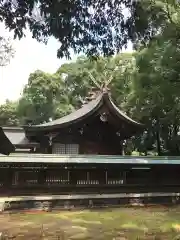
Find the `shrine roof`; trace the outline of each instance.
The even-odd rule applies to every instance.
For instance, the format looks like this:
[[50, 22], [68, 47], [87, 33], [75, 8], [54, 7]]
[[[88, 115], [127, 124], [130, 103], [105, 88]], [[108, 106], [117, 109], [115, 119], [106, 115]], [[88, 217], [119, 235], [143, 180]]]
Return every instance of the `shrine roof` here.
[[1, 126], [0, 128], [0, 153], [5, 155], [9, 155], [10, 153], [15, 151], [15, 147], [14, 146], [8, 138], [4, 132]]
[[118, 108], [113, 102], [108, 93], [102, 93], [94, 100], [93, 100], [86, 104], [81, 108], [61, 118], [42, 124], [29, 126], [24, 126], [25, 130], [32, 131], [37, 130], [35, 131], [42, 130], [51, 130], [57, 128], [62, 128], [68, 125], [73, 124], [82, 120], [86, 119], [96, 113], [100, 110], [102, 106], [107, 106], [115, 115], [119, 120], [122, 120], [136, 127], [141, 127], [144, 125], [135, 121], [129, 117]]
[[4, 133], [9, 140], [15, 147], [22, 146], [22, 147], [24, 146], [28, 147], [26, 146], [34, 146], [38, 144], [36, 143], [30, 142], [26, 136], [25, 133], [24, 129], [20, 127], [2, 127]]
[[155, 156], [129, 156], [107, 155], [66, 155], [44, 154], [19, 154], [15, 153], [8, 156], [6, 156], [0, 155], [0, 163], [23, 163], [28, 164], [28, 163], [32, 164], [33, 163], [42, 164], [46, 163], [51, 164], [101, 164], [133, 164], [138, 166], [157, 165], [179, 165], [180, 163], [180, 157], [178, 156], [171, 157], [165, 156], [161, 157]]

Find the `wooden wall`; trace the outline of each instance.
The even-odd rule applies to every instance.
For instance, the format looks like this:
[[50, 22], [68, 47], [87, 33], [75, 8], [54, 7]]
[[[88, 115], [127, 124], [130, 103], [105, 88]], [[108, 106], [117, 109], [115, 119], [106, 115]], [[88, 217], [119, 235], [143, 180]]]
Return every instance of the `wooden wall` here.
[[[121, 138], [115, 133], [117, 133], [117, 129], [115, 128], [113, 124], [106, 123], [100, 122], [99, 116], [89, 121], [91, 122], [87, 122], [82, 125], [72, 126], [70, 127], [57, 130], [55, 137], [53, 138], [53, 142], [54, 144], [58, 143], [65, 144], [79, 144], [79, 154], [90, 154], [113, 155], [121, 155], [122, 153]], [[42, 142], [40, 151], [44, 153], [50, 153], [50, 149], [48, 147], [49, 142], [48, 142], [46, 138], [47, 136], [47, 132], [41, 136], [40, 142], [41, 140]]]
[[24, 168], [24, 166], [8, 167], [0, 168], [0, 195], [7, 194], [21, 195], [26, 194], [34, 195], [35, 194], [52, 194], [87, 193], [126, 193], [133, 192], [131, 193], [148, 192], [179, 192], [180, 184], [179, 174], [180, 166], [154, 166], [148, 169], [132, 169], [130, 164], [128, 167], [120, 164], [116, 165], [111, 164], [104, 166], [104, 164], [99, 167], [95, 165], [93, 166], [88, 165], [64, 166], [60, 165], [54, 166], [43, 166], [41, 163], [41, 167], [34, 167]]
[[104, 143], [96, 142], [85, 141], [81, 143], [80, 144], [80, 154], [86, 154], [109, 155], [122, 155], [122, 148], [120, 144], [118, 146], [114, 146], [110, 144], [108, 145]]

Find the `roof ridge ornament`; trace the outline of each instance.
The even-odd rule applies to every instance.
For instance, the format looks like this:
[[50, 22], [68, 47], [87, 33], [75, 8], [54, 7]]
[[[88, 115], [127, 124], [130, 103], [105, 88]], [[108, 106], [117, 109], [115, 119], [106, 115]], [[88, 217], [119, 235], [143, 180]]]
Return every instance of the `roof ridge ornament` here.
[[103, 77], [104, 82], [100, 84], [93, 76], [91, 72], [89, 71], [88, 73], [90, 78], [93, 83], [94, 83], [95, 87], [92, 87], [91, 90], [88, 95], [90, 95], [85, 98], [85, 102], [83, 103], [87, 104], [90, 101], [94, 100], [101, 94], [108, 94], [110, 93], [110, 89], [109, 86], [113, 79], [113, 78], [112, 74], [108, 80], [106, 80], [107, 78], [107, 73], [106, 71]]
[[96, 86], [96, 88], [98, 88], [100, 92], [104, 93], [105, 92], [109, 92], [110, 90], [110, 88], [108, 87], [112, 81], [113, 79], [113, 77], [112, 74], [108, 80], [106, 80], [107, 78], [107, 72], [105, 72], [105, 74], [103, 78], [104, 78], [104, 82], [100, 85], [97, 80], [93, 77], [93, 76], [89, 71], [89, 76], [91, 80]]

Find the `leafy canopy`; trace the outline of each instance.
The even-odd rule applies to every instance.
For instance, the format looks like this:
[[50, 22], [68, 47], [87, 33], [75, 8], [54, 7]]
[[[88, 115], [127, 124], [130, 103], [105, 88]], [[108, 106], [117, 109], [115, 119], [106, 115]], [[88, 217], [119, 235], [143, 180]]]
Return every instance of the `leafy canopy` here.
[[48, 121], [52, 118], [52, 119], [60, 117], [68, 113], [72, 110], [67, 98], [63, 84], [63, 82], [60, 77], [56, 74], [50, 74], [37, 70], [29, 76], [28, 84], [25, 87], [23, 91], [23, 95], [19, 102], [18, 108], [17, 110], [22, 122], [25, 124], [35, 124], [42, 123]]
[[[104, 54], [105, 56], [117, 53], [124, 46], [126, 46], [129, 40], [134, 43], [138, 40], [142, 40], [145, 42], [164, 26], [164, 24], [168, 18], [168, 14], [164, 7], [165, 1], [161, 0], [143, 0], [139, 1], [135, 0], [72, 0], [0, 0], [0, 21], [3, 21], [8, 29], [14, 31], [14, 37], [23, 38], [26, 27], [29, 27], [33, 37], [39, 41], [47, 41], [50, 36], [54, 36], [60, 43], [60, 47], [58, 51], [58, 57], [70, 57], [70, 51], [71, 49], [78, 53], [83, 52], [89, 55], [97, 56], [98, 55]], [[171, 0], [169, 5], [172, 5]]]
[[6, 66], [14, 56], [15, 52], [11, 42], [11, 39], [9, 38], [0, 37], [0, 66], [3, 67], [1, 66]]
[[4, 104], [0, 106], [0, 126], [15, 126], [20, 125], [20, 120], [18, 114], [17, 107], [18, 109], [18, 102], [12, 102], [7, 100]]

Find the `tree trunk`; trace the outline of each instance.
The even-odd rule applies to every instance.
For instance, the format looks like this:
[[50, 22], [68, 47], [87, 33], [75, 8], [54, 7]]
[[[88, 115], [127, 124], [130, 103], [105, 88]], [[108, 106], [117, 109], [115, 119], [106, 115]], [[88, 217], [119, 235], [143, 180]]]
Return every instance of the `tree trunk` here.
[[157, 150], [158, 156], [161, 156], [162, 152], [161, 154], [161, 145], [160, 141], [159, 126], [159, 121], [160, 120], [156, 119], [156, 138]]
[[179, 147], [177, 141], [178, 129], [178, 125], [177, 127], [176, 121], [173, 126], [173, 142], [175, 143], [174, 146], [174, 155], [179, 155]]

